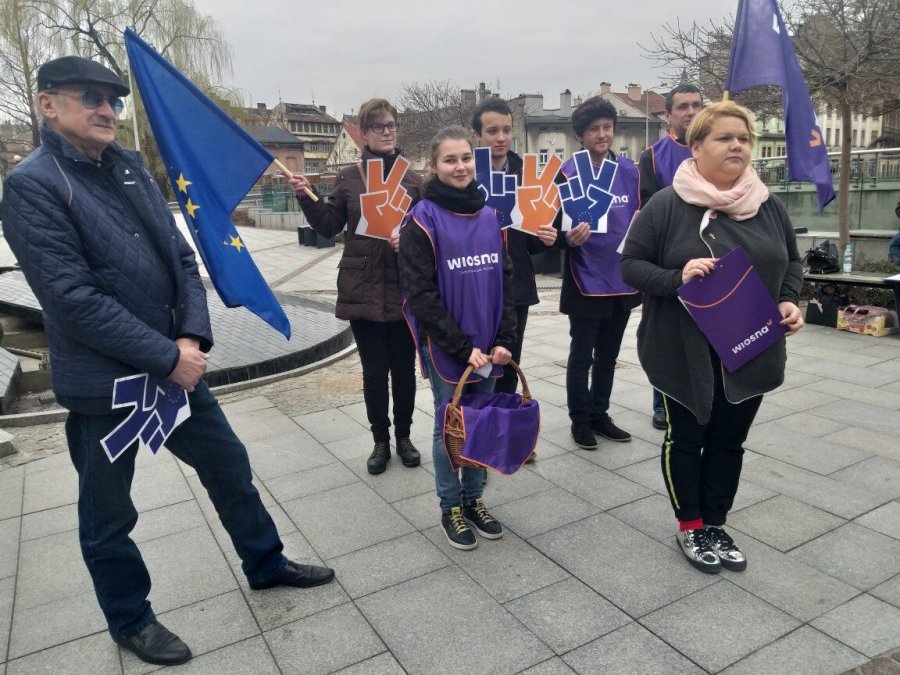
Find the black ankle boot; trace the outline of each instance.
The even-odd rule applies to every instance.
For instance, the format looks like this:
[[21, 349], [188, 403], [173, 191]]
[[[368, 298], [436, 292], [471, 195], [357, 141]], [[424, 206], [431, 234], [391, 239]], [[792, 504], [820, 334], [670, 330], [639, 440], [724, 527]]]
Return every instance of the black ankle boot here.
[[396, 451], [401, 460], [404, 467], [415, 467], [420, 465], [420, 454], [411, 441], [409, 437], [396, 438]]
[[385, 471], [390, 457], [390, 449], [389, 442], [385, 441], [375, 442], [373, 451], [367, 461], [367, 469], [369, 474], [379, 474]]

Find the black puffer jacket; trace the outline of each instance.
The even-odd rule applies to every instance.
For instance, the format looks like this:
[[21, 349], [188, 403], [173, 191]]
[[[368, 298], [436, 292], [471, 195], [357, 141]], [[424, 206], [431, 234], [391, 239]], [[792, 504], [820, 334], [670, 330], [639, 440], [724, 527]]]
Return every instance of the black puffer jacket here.
[[[100, 163], [86, 157], [45, 125], [41, 131], [42, 145], [6, 177], [2, 215], [5, 236], [43, 310], [50, 349], [53, 389], [61, 403], [75, 411], [93, 413], [100, 398], [110, 404], [114, 379], [143, 372], [166, 378], [176, 366], [180, 354], [174, 339], [185, 334], [200, 339], [203, 350], [212, 348], [212, 336], [204, 288], [200, 279], [194, 253], [179, 232], [157, 185], [142, 164], [139, 154], [114, 144], [105, 150]], [[135, 201], [144, 206], [140, 214], [124, 192], [123, 177], [130, 180], [127, 189], [136, 190]]]

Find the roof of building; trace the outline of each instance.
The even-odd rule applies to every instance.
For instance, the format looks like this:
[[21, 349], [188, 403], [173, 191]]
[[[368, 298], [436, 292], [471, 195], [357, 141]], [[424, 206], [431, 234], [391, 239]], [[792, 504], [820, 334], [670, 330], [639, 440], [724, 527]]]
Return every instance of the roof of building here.
[[365, 144], [361, 131], [358, 125], [345, 122], [343, 128], [354, 142], [360, 150], [363, 148]]
[[302, 146], [303, 142], [289, 132], [279, 127], [265, 126], [267, 127], [247, 127], [246, 129], [251, 136], [261, 144], [277, 144]]
[[609, 93], [618, 98], [632, 107], [642, 112], [648, 110], [648, 104], [650, 115], [659, 115], [665, 113], [665, 97], [653, 91], [643, 91], [639, 99], [633, 99], [629, 97], [627, 92], [611, 92]]
[[276, 107], [282, 112], [287, 120], [292, 121], [321, 122], [328, 123], [339, 124], [338, 120], [329, 115], [321, 108], [313, 104], [280, 102]]

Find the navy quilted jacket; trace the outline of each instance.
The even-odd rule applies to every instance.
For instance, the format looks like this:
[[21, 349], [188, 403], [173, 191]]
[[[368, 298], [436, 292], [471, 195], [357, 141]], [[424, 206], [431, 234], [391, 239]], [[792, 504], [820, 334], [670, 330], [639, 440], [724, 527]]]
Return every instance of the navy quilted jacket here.
[[[49, 342], [54, 393], [63, 405], [78, 412], [96, 412], [99, 399], [110, 402], [114, 379], [143, 372], [167, 377], [178, 363], [179, 351], [174, 339], [188, 334], [201, 340], [201, 348], [208, 351], [213, 344], [205, 293], [192, 249], [182, 237], [157, 186], [137, 154], [114, 144], [104, 151], [102, 163], [87, 158], [45, 125], [41, 131], [42, 145], [6, 177], [2, 215], [4, 234], [43, 310]], [[144, 222], [109, 170], [112, 165], [135, 181], [126, 183], [143, 205]]]

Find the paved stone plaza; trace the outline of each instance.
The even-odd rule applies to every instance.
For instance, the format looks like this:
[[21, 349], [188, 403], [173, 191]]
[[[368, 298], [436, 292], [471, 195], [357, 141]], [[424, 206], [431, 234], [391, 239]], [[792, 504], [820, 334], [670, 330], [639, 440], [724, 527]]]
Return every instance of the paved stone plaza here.
[[[223, 396], [227, 415], [249, 450], [259, 488], [284, 538], [287, 555], [305, 562], [322, 562], [337, 569], [337, 582], [317, 589], [249, 591], [234, 551], [193, 471], [166, 454], [140, 456], [133, 491], [142, 516], [134, 533], [155, 581], [150, 600], [162, 621], [186, 639], [196, 657], [181, 670], [200, 673], [704, 673], [842, 673], [900, 645], [900, 337], [871, 338], [810, 326], [790, 340], [786, 385], [765, 398], [751, 436], [730, 530], [749, 557], [748, 571], [708, 576], [692, 569], [674, 545], [675, 522], [664, 490], [658, 459], [661, 434], [650, 426], [650, 388], [638, 364], [635, 346], [639, 311], [634, 312], [620, 355], [611, 414], [635, 439], [624, 445], [604, 441], [593, 453], [576, 449], [569, 435], [564, 386], [568, 321], [557, 313], [558, 282], [549, 278], [528, 324], [523, 365], [544, 418], [537, 460], [513, 477], [491, 475], [484, 497], [506, 528], [506, 536], [467, 553], [449, 548], [439, 528], [430, 457], [432, 418], [430, 393], [421, 382], [412, 437], [423, 452], [423, 467], [405, 470], [395, 458], [380, 477], [364, 472], [370, 446], [355, 354], [320, 371]], [[79, 551], [76, 528], [76, 480], [58, 425], [8, 429], [25, 441], [23, 455], [0, 462], [0, 673], [137, 673], [154, 669], [115, 647], [107, 634]], [[276, 289], [328, 300], [334, 287], [336, 255], [298, 247], [294, 233], [241, 231], [268, 279], [278, 281]]]

